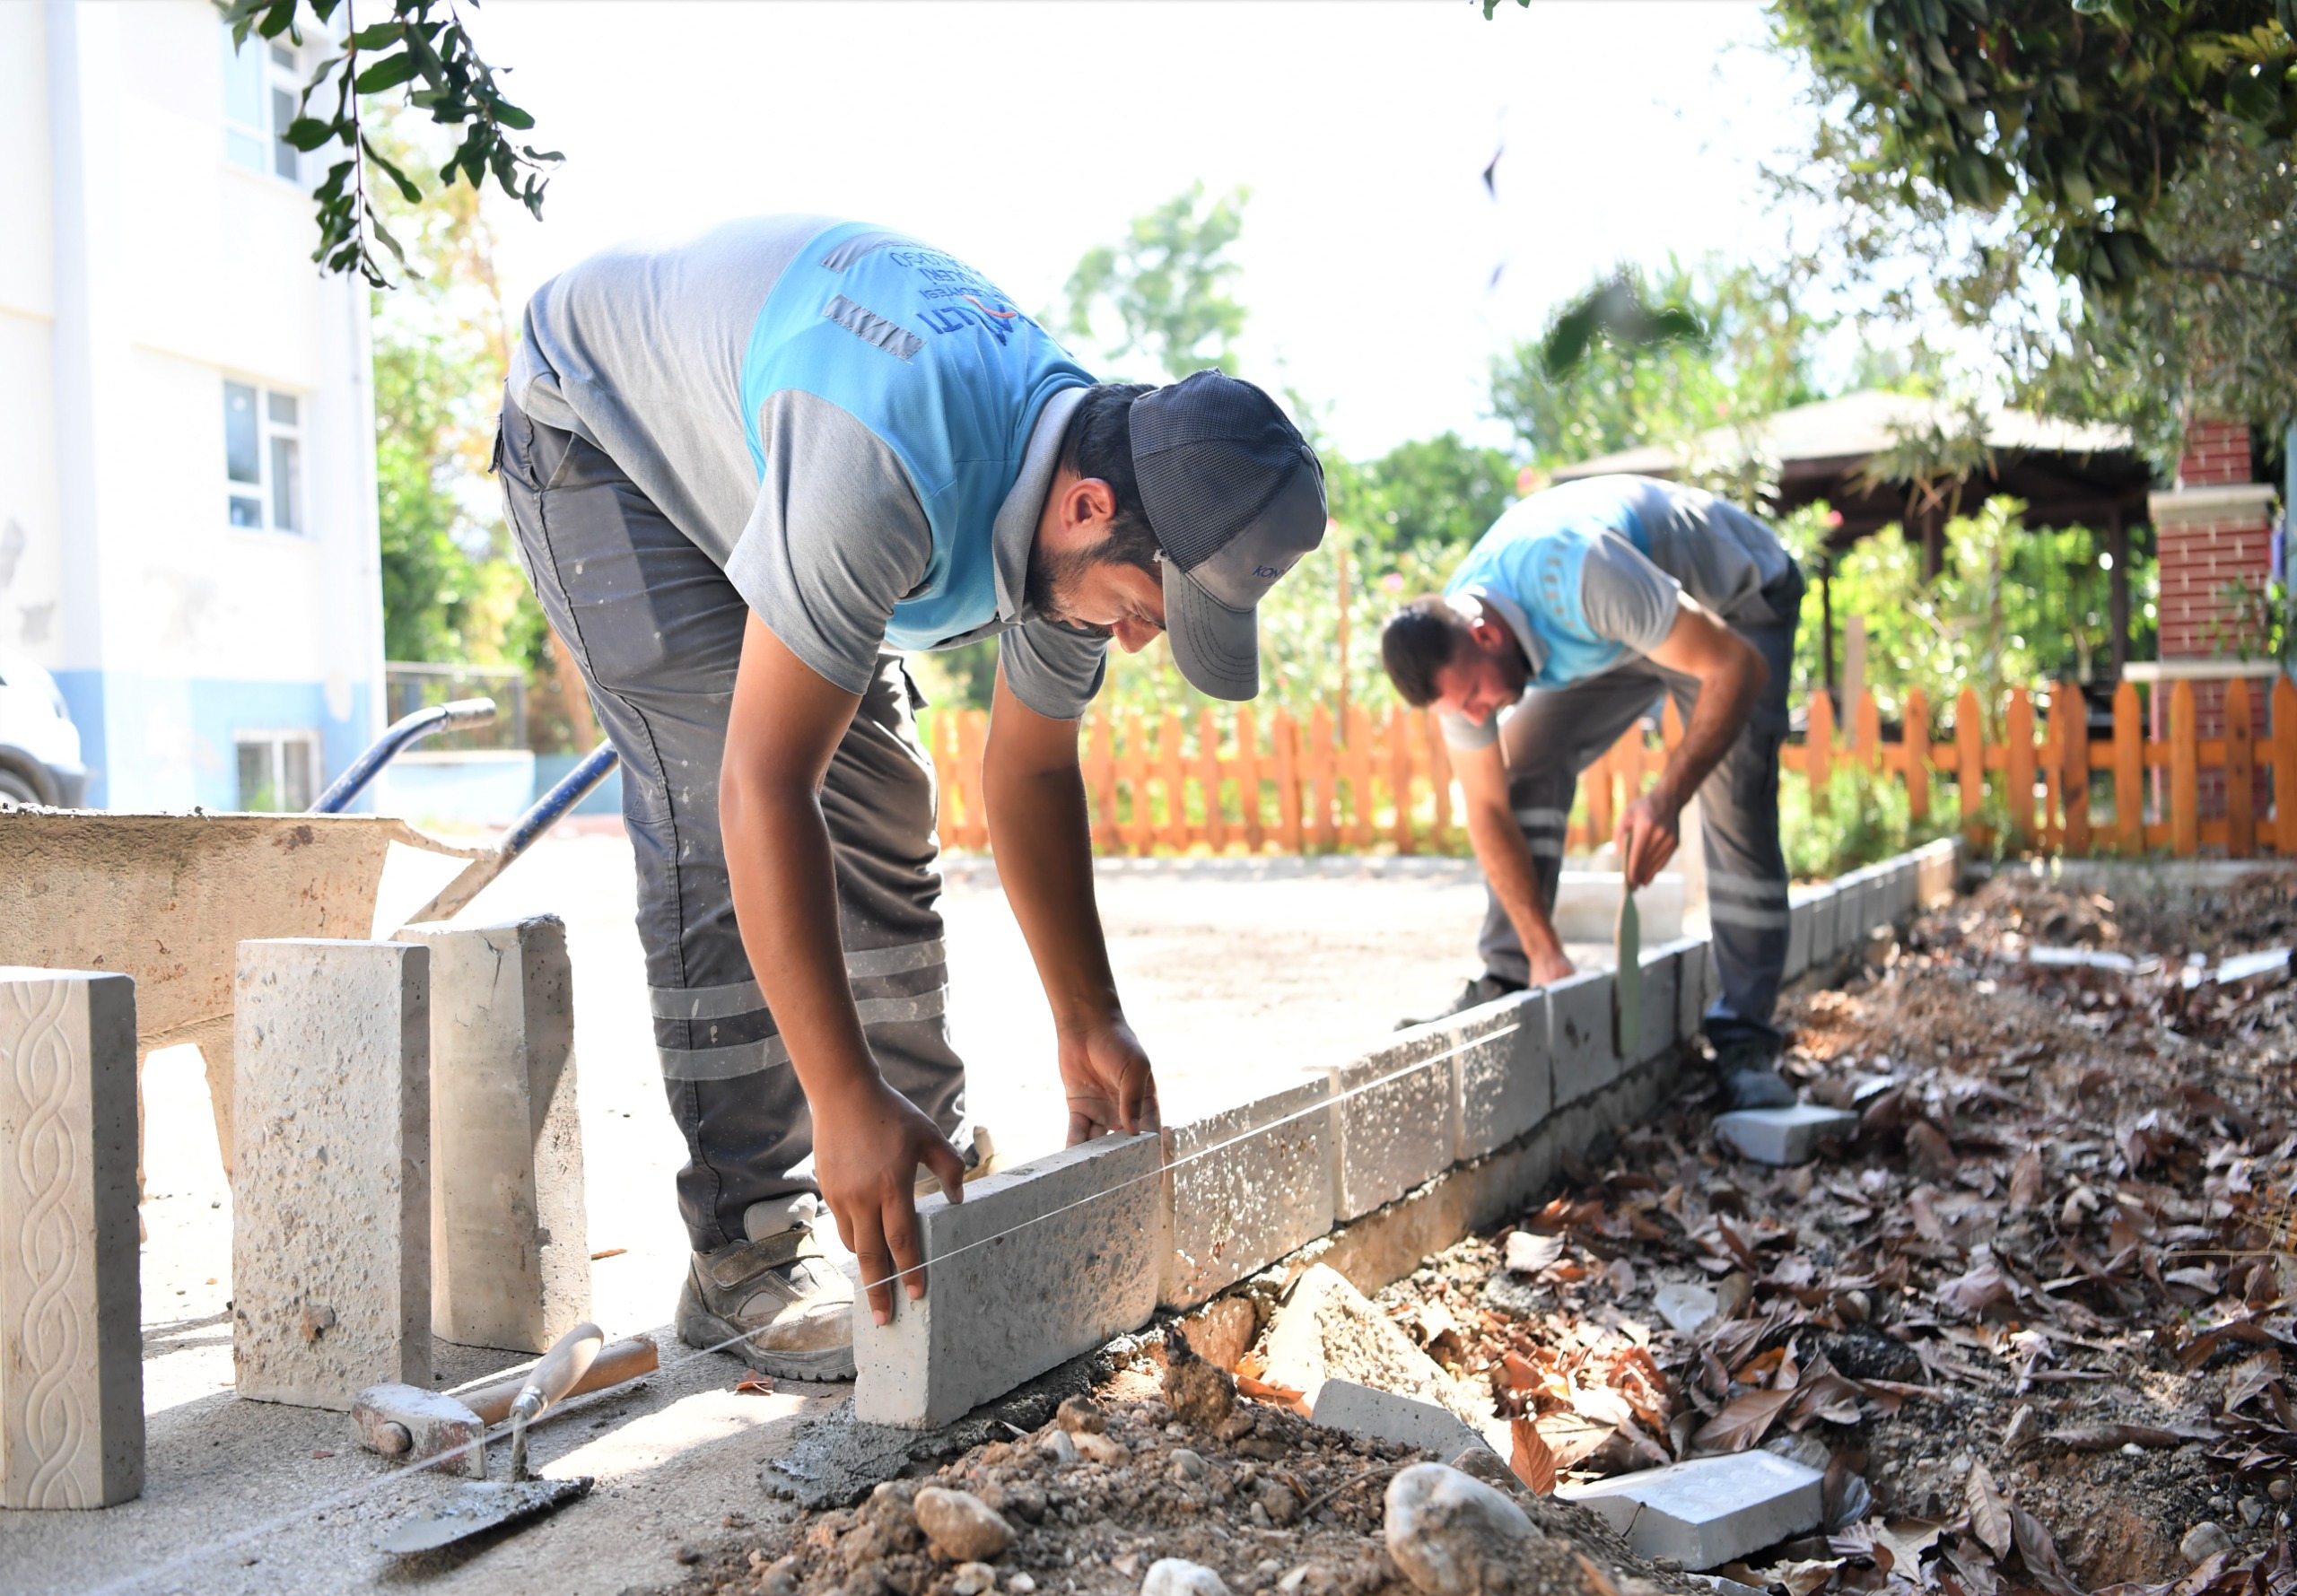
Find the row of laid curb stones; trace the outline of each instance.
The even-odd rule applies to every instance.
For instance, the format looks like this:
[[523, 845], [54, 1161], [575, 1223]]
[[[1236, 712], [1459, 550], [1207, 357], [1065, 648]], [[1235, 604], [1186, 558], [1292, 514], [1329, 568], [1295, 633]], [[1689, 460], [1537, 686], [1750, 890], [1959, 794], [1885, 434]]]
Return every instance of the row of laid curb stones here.
[[[235, 998], [232, 1199], [232, 1340], [238, 1394], [346, 1411], [358, 1390], [379, 1382], [428, 1382], [432, 1337], [533, 1352], [590, 1313], [572, 1044], [572, 983], [562, 923], [542, 917], [479, 930], [411, 928], [399, 941], [250, 940], [239, 946]], [[0, 967], [0, 1508], [97, 1508], [135, 1497], [144, 1483], [135, 981], [122, 974]]]
[[[1309, 1071], [1309, 1080], [1150, 1138], [1122, 1138], [1073, 1149], [971, 1186], [958, 1208], [930, 1198], [920, 1208], [928, 1294], [881, 1330], [856, 1303], [857, 1417], [921, 1429], [943, 1423], [1087, 1348], [1141, 1327], [1158, 1305], [1184, 1310], [1457, 1171], [1528, 1141], [1576, 1154], [1611, 1127], [1605, 1114], [1576, 1114], [1640, 1072], [1671, 1064], [1697, 1030], [1716, 983], [1707, 939], [1685, 937], [1642, 953], [1642, 1025], [1632, 1057], [1618, 1053], [1618, 984], [1609, 972], [1591, 972], [1408, 1030], [1355, 1060]], [[1833, 963], [1875, 929], [1955, 888], [1960, 845], [1951, 838], [1797, 894], [1789, 907], [1790, 979]]]

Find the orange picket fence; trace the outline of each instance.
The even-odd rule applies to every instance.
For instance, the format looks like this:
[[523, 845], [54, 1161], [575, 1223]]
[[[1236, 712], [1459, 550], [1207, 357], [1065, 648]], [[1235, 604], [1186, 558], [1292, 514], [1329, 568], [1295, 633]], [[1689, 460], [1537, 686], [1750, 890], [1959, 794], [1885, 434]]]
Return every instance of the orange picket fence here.
[[[2069, 854], [2220, 851], [2231, 858], [2297, 854], [2297, 690], [2285, 676], [2271, 687], [2269, 733], [2255, 735], [2251, 684], [2238, 677], [2223, 684], [2224, 736], [2200, 737], [2194, 681], [2162, 683], [2165, 737], [2148, 737], [2136, 686], [2124, 682], [2114, 695], [2111, 737], [2092, 737], [2077, 692], [2048, 693], [2038, 716], [2036, 695], [2016, 687], [1999, 696], [2001, 737], [1988, 740], [1978, 693], [1965, 688], [1942, 740], [1918, 689], [1907, 696], [1900, 738], [1886, 742], [1873, 694], [1863, 694], [1841, 736], [1827, 693], [1809, 695], [1805, 737], [1783, 750], [1782, 764], [1809, 781], [1814, 805], [1823, 807], [1833, 771], [1847, 764], [1904, 785], [1913, 817], [1928, 815], [1933, 772], [1952, 782], [1965, 831], [1980, 842], [1998, 818], [2013, 850]], [[1096, 849], [1146, 855], [1159, 850], [1295, 853], [1392, 847], [1401, 852], [1459, 850], [1466, 845], [1456, 819], [1449, 761], [1432, 716], [1395, 706], [1380, 717], [1349, 705], [1344, 732], [1322, 704], [1303, 723], [1280, 708], [1263, 719], [1246, 705], [1195, 716], [1094, 713], [1085, 724], [1082, 761]], [[1567, 844], [1575, 853], [1610, 838], [1617, 811], [1658, 772], [1682, 730], [1671, 701], [1655, 736], [1633, 728], [1583, 775]], [[989, 841], [981, 779], [988, 717], [978, 710], [933, 715], [930, 746], [940, 789], [939, 835], [944, 847], [980, 849]], [[1999, 808], [1988, 813], [1989, 781]]]

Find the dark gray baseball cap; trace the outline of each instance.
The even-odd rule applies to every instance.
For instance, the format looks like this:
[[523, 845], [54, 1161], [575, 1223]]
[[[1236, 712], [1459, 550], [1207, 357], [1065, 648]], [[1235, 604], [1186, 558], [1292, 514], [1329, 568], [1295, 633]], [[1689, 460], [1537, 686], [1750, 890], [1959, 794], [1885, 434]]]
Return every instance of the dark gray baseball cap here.
[[1135, 475], [1143, 509], [1160, 547], [1167, 633], [1176, 666], [1190, 683], [1213, 697], [1231, 701], [1252, 700], [1259, 689], [1257, 606], [1273, 583], [1321, 542], [1328, 521], [1322, 470], [1315, 453], [1277, 404], [1261, 388], [1212, 369], [1142, 396], [1131, 406], [1130, 432]]

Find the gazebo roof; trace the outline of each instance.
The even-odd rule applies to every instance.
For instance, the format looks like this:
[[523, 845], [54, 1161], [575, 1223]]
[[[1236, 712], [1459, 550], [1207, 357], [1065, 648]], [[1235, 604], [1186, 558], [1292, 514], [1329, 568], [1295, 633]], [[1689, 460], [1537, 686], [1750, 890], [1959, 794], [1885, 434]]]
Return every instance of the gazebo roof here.
[[[1777, 413], [1752, 427], [1751, 438], [1726, 425], [1707, 431], [1686, 453], [1693, 458], [1739, 458], [1750, 447], [1772, 469], [1781, 513], [1824, 499], [1844, 519], [1828, 542], [1839, 547], [1908, 515], [1904, 484], [1866, 488], [1859, 479], [1868, 460], [1910, 438], [1963, 432], [1963, 410], [1953, 402], [1871, 388]], [[1997, 492], [2026, 500], [2030, 525], [2104, 525], [2117, 513], [2125, 524], [2144, 521], [2152, 472], [2124, 428], [2070, 422], [2000, 407], [1981, 411], [1992, 465], [1969, 478], [1961, 493], [1965, 510]], [[1619, 472], [1670, 477], [1682, 469], [1682, 457], [1668, 446], [1646, 446], [1564, 467], [1552, 473], [1558, 482]]]

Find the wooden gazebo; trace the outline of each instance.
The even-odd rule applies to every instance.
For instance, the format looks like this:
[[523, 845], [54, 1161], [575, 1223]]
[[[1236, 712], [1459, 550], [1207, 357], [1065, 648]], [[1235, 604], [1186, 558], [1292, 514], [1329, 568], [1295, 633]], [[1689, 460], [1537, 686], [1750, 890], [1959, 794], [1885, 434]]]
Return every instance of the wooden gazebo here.
[[[1927, 480], [1867, 483], [1870, 462], [1919, 440], [1957, 439], [1969, 431], [1964, 409], [1946, 400], [1870, 389], [1779, 412], [1742, 432], [1729, 426], [1712, 430], [1682, 452], [1657, 445], [1622, 451], [1557, 469], [1557, 482], [1620, 472], [1673, 478], [1683, 469], [1684, 459], [1735, 460], [1754, 453], [1775, 488], [1772, 507], [1782, 515], [1822, 500], [1841, 518], [1824, 545], [1836, 553], [1895, 520], [1921, 540], [1926, 573], [1935, 574], [1943, 560], [1944, 520], [1956, 496], [1952, 474], [1931, 473]], [[2028, 502], [2027, 524], [2040, 528], [2087, 527], [2101, 534], [2113, 558], [2109, 581], [2113, 671], [2117, 679], [2127, 659], [2129, 618], [2129, 529], [2147, 523], [2152, 470], [2134, 449], [2127, 429], [2064, 422], [2021, 411], [1995, 409], [1980, 413], [1984, 450], [1964, 454], [1971, 474], [1960, 484], [1959, 503], [1966, 513], [1994, 493], [2012, 494]]]

